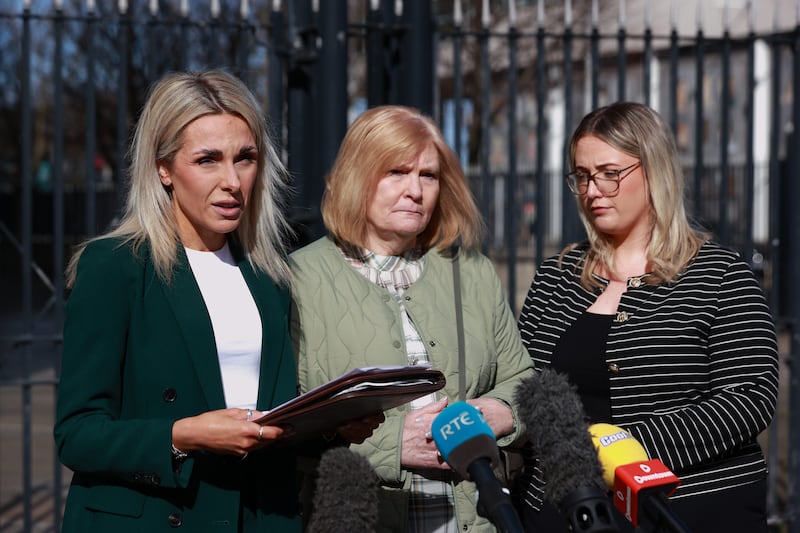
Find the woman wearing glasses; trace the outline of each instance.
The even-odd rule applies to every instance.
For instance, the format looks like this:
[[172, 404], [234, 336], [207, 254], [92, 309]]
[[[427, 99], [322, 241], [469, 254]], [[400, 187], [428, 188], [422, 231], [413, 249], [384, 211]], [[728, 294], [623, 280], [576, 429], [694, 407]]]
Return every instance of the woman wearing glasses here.
[[[682, 481], [671, 500], [671, 507], [692, 532], [766, 531], [766, 465], [756, 437], [769, 425], [774, 413], [778, 388], [777, 350], [774, 326], [761, 290], [750, 268], [738, 255], [710, 241], [707, 234], [691, 226], [684, 208], [684, 178], [671, 131], [655, 111], [637, 103], [619, 102], [590, 113], [581, 121], [570, 142], [567, 182], [576, 199], [588, 239], [568, 247], [539, 266], [518, 320], [522, 338], [538, 369], [551, 368], [567, 375], [581, 397], [589, 423], [606, 422], [625, 428], [643, 445], [651, 458], [661, 459]], [[531, 471], [521, 511], [533, 531], [566, 531], [566, 523], [547, 505], [540, 511], [546, 484]]]

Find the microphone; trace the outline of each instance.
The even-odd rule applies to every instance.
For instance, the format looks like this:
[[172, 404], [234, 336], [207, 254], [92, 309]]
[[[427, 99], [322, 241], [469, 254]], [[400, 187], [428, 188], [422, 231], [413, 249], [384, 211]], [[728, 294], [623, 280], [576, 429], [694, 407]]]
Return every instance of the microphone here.
[[523, 533], [523, 529], [508, 492], [497, 479], [491, 466], [500, 466], [499, 452], [494, 433], [475, 407], [465, 402], [457, 402], [450, 405], [437, 415], [432, 424], [433, 439], [442, 457], [455, 472], [465, 479], [473, 482], [477, 485], [478, 497], [477, 509], [479, 515], [489, 519], [500, 533]]
[[650, 459], [643, 447], [629, 432], [617, 426], [603, 423], [590, 426], [589, 431], [596, 446], [599, 459], [604, 469], [604, 478], [609, 488], [613, 489], [615, 507], [635, 526], [639, 526], [646, 531], [669, 531], [675, 533], [688, 533], [689, 529], [670, 509], [667, 498], [672, 495], [681, 482], [659, 459]]
[[378, 522], [378, 497], [379, 479], [367, 459], [346, 447], [335, 447], [324, 452], [321, 456], [317, 472], [318, 476], [313, 501], [314, 508], [306, 532], [311, 533], [328, 533], [332, 531], [346, 531], [350, 533], [371, 533], [377, 530]]
[[539, 461], [539, 465], [546, 482], [545, 497], [557, 507], [569, 524], [573, 532], [602, 533], [619, 532], [614, 520], [614, 511], [608, 497], [597, 452], [590, 437], [581, 400], [565, 376], [553, 370], [546, 369], [541, 372], [522, 381], [515, 391], [514, 398], [521, 420], [525, 423], [532, 448]]
[[615, 471], [617, 466], [629, 463], [649, 460], [649, 456], [643, 446], [627, 431], [617, 426], [606, 423], [594, 423], [587, 428], [596, 449], [603, 472], [604, 481], [609, 489], [614, 489]]

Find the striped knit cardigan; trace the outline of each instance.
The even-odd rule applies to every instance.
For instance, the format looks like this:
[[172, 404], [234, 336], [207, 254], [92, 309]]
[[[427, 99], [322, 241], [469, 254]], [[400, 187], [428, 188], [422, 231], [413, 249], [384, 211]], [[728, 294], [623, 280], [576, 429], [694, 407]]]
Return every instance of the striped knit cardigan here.
[[[755, 437], [769, 425], [775, 411], [778, 388], [776, 331], [762, 292], [750, 268], [736, 254], [708, 241], [675, 283], [649, 285], [631, 277], [607, 337], [606, 362], [610, 379], [611, 422], [630, 431], [652, 458], [660, 458], [683, 482], [673, 498], [688, 497], [754, 482], [766, 477], [766, 464]], [[588, 292], [579, 284], [579, 271], [588, 243], [566, 253], [560, 264], [556, 256], [545, 261], [537, 272], [522, 309], [519, 323], [522, 339], [539, 370], [549, 366], [556, 341], [595, 300], [600, 291]], [[529, 459], [523, 482], [523, 501], [538, 510], [544, 493], [541, 475]]]

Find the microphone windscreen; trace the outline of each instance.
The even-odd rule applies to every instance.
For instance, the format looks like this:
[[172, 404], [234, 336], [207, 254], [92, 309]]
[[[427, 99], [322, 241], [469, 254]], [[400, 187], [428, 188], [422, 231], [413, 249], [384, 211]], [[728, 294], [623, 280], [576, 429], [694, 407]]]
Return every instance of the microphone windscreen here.
[[520, 417], [526, 426], [532, 448], [539, 461], [539, 465], [547, 484], [546, 499], [559, 506], [566, 497], [580, 487], [592, 486], [603, 492], [607, 491], [602, 475], [602, 468], [590, 436], [581, 401], [574, 389], [565, 376], [553, 370], [547, 369], [525, 380], [516, 389], [514, 397]]
[[636, 462], [648, 461], [649, 457], [643, 446], [627, 431], [617, 426], [606, 423], [596, 423], [589, 426], [589, 432], [597, 450], [598, 458], [603, 469], [603, 477], [609, 490], [614, 488], [615, 469], [619, 466]]
[[365, 457], [360, 455], [346, 447], [336, 447], [323, 452], [317, 471], [318, 476], [313, 501], [314, 509], [306, 531], [310, 533], [327, 533], [333, 531], [345, 531], [349, 533], [371, 533], [378, 529], [378, 502], [379, 478]]

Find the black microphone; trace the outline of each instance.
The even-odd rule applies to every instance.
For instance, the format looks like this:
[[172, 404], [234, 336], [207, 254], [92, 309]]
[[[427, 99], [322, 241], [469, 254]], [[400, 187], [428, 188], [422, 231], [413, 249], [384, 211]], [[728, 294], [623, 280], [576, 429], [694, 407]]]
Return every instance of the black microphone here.
[[571, 526], [573, 532], [600, 533], [618, 532], [613, 515], [613, 508], [607, 496], [603, 473], [595, 447], [590, 436], [581, 401], [574, 389], [565, 376], [547, 368], [540, 373], [524, 380], [516, 389], [514, 397], [521, 420], [525, 423], [530, 442], [546, 482], [545, 498], [555, 505]]
[[321, 456], [317, 472], [318, 476], [313, 501], [314, 508], [307, 529], [307, 533], [328, 533], [336, 531], [344, 531], [348, 533], [372, 533], [378, 529], [378, 500], [379, 478], [365, 457], [345, 447], [335, 447], [324, 452]]
[[432, 422], [432, 435], [441, 456], [455, 472], [465, 479], [470, 480], [476, 484], [478, 495], [477, 508], [479, 515], [489, 519], [500, 533], [523, 533], [524, 531], [508, 492], [497, 479], [491, 465], [499, 465], [499, 454], [494, 433], [475, 407], [465, 402], [456, 402], [443, 410]]

